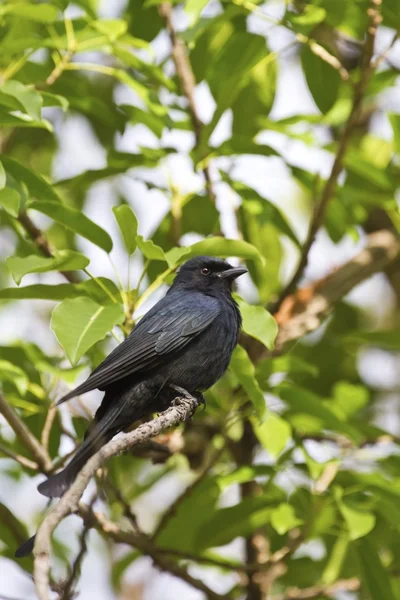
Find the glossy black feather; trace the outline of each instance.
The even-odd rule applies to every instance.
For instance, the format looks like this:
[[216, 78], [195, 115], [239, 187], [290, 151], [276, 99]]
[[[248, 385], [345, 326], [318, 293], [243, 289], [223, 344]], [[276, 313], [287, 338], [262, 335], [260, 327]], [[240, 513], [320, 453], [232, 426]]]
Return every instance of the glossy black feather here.
[[164, 298], [160, 301], [141, 319], [128, 338], [115, 349], [93, 372], [88, 379], [61, 399], [60, 403], [78, 395], [97, 388], [106, 392], [83, 443], [72, 460], [64, 470], [40, 484], [39, 491], [49, 497], [59, 497], [67, 490], [84, 464], [103, 444], [150, 412], [163, 410], [169, 405], [175, 394], [168, 384], [176, 384], [191, 393], [202, 392], [210, 387], [221, 377], [228, 366], [233, 349], [237, 343], [241, 322], [239, 310], [231, 295], [233, 280], [246, 269], [234, 269], [225, 261], [211, 257], [197, 257], [184, 264], [178, 273], [172, 286]]
[[117, 347], [110, 354], [93, 372], [85, 382], [59, 400], [58, 405], [76, 396], [112, 383], [134, 373], [144, 373], [156, 367], [165, 360], [165, 355], [177, 352], [186, 346], [192, 338], [207, 328], [218, 316], [222, 308], [217, 299], [194, 292], [183, 295], [177, 291], [168, 295], [158, 303], [141, 319], [128, 338]]

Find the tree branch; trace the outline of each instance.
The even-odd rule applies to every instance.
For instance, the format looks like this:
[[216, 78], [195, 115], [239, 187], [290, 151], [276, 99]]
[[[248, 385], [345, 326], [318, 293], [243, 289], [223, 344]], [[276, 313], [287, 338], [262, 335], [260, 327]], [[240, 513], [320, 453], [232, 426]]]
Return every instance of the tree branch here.
[[[196, 141], [196, 145], [200, 143], [201, 133], [203, 128], [203, 124], [198, 114], [194, 98], [194, 94], [196, 83], [193, 71], [188, 57], [186, 48], [183, 42], [178, 36], [172, 21], [172, 6], [168, 3], [162, 3], [159, 9], [160, 16], [164, 18], [169, 35], [172, 47], [172, 57], [182, 92], [188, 102], [189, 111], [193, 126]], [[207, 165], [202, 169], [205, 180], [207, 193], [214, 204], [216, 203], [216, 196], [214, 190], [209, 166]]]
[[34, 470], [38, 470], [38, 464], [28, 459], [21, 455], [16, 454], [10, 450], [5, 446], [1, 444], [0, 445], [0, 453], [5, 455], [5, 456], [14, 460], [20, 464], [21, 466]]
[[2, 394], [0, 392], [0, 412], [13, 430], [21, 442], [34, 458], [42, 471], [46, 473], [50, 471], [52, 466], [51, 458], [23, 422], [15, 411], [7, 402]]
[[[38, 229], [29, 216], [26, 211], [21, 211], [18, 216], [17, 219], [29, 237], [45, 257], [49, 258], [53, 257], [52, 251], [49, 243], [46, 237], [42, 231]], [[77, 283], [78, 280], [72, 272], [64, 272], [60, 271], [60, 273], [65, 279], [71, 283]]]
[[271, 600], [310, 600], [320, 598], [321, 596], [328, 597], [333, 597], [339, 592], [354, 592], [360, 589], [360, 583], [359, 579], [354, 577], [349, 579], [339, 580], [332, 584], [328, 585], [317, 585], [306, 588], [290, 588], [283, 594], [273, 596]]
[[[400, 255], [400, 240], [391, 231], [383, 230], [368, 236], [365, 248], [352, 259], [329, 275], [308, 287], [299, 289], [295, 294], [286, 297], [275, 317], [280, 327], [273, 354], [280, 354], [288, 342], [298, 339], [307, 333], [318, 328], [327, 314], [331, 311], [335, 303], [341, 299], [356, 286], [376, 273], [381, 271]], [[266, 350], [261, 357], [265, 358], [270, 353]]]
[[166, 429], [184, 422], [192, 416], [200, 404], [199, 400], [190, 395], [183, 389], [173, 386], [179, 395], [173, 405], [155, 419], [141, 425], [133, 431], [109, 442], [86, 463], [71, 487], [45, 518], [37, 532], [34, 549], [34, 578], [39, 600], [49, 600], [49, 560], [51, 535], [56, 527], [65, 517], [78, 509], [80, 499], [88, 483], [95, 473], [104, 463], [109, 458], [122, 453], [150, 438], [159, 434]]
[[322, 191], [320, 199], [314, 211], [298, 265], [294, 274], [289, 282], [282, 291], [275, 306], [274, 311], [279, 309], [284, 299], [295, 290], [301, 278], [308, 263], [309, 252], [314, 242], [317, 233], [323, 223], [328, 204], [334, 194], [339, 176], [343, 168], [343, 161], [354, 129], [358, 121], [364, 94], [376, 66], [372, 61], [375, 39], [377, 28], [381, 21], [380, 8], [382, 0], [370, 0], [370, 6], [368, 12], [369, 21], [364, 48], [363, 59], [360, 79], [355, 88], [351, 111], [340, 137], [332, 169]]

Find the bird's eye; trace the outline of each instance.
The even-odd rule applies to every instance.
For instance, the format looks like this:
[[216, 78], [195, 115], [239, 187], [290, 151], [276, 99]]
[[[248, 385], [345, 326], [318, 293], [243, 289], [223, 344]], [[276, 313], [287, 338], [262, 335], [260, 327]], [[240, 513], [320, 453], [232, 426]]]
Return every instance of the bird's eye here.
[[201, 270], [201, 273], [204, 275], [209, 275], [211, 271], [210, 270], [209, 268], [205, 267], [204, 266]]

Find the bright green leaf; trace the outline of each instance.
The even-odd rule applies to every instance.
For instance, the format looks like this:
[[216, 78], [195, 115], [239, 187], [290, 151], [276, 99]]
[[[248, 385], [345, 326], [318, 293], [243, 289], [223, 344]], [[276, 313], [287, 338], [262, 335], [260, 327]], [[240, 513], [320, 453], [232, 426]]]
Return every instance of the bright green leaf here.
[[351, 501], [351, 497], [343, 496], [341, 488], [335, 488], [335, 496], [338, 507], [347, 525], [349, 532], [349, 536], [351, 540], [355, 540], [365, 536], [375, 527], [376, 519], [374, 514]]
[[[20, 195], [17, 190], [12, 188], [6, 187], [0, 190], [0, 204], [7, 213], [13, 217], [17, 217], [19, 213]], [[1, 178], [1, 172], [0, 175]]]
[[256, 247], [249, 243], [242, 240], [228, 239], [217, 236], [207, 238], [190, 246], [191, 255], [194, 256], [203, 255], [218, 256], [224, 258], [235, 256], [251, 260], [251, 259], [263, 262], [265, 261]]
[[268, 413], [266, 417], [260, 425], [256, 421], [253, 425], [254, 431], [259, 441], [271, 456], [275, 458], [284, 450], [291, 435], [291, 427], [285, 420], [278, 415], [273, 413]]
[[5, 187], [6, 183], [6, 174], [5, 170], [1, 161], [0, 162], [0, 190], [1, 190]]
[[308, 86], [315, 103], [323, 115], [327, 113], [334, 105], [338, 96], [340, 84], [340, 75], [337, 71], [318, 56], [313, 53], [308, 46], [303, 46], [301, 53], [301, 58], [303, 70], [307, 81]]
[[286, 503], [281, 503], [276, 509], [272, 510], [270, 517], [270, 521], [272, 526], [277, 532], [278, 534], [282, 535], [286, 533], [290, 530], [302, 524], [303, 522], [302, 520], [296, 517], [294, 509], [291, 505]]
[[90, 219], [82, 212], [60, 203], [35, 201], [29, 204], [29, 208], [36, 210], [50, 217], [57, 222], [74, 232], [84, 237], [107, 252], [111, 251], [113, 246], [111, 237], [106, 231]]
[[243, 330], [249, 335], [260, 341], [263, 344], [270, 350], [273, 349], [276, 336], [278, 332], [278, 326], [272, 315], [263, 307], [249, 304], [240, 298], [236, 298], [239, 306], [243, 321], [242, 326]]
[[39, 199], [42, 201], [46, 200], [59, 202], [60, 198], [54, 189], [42, 176], [35, 173], [11, 157], [5, 155], [1, 155], [1, 159], [7, 172], [10, 173], [15, 180], [26, 185], [31, 196]]
[[6, 380], [12, 383], [17, 388], [19, 393], [24, 396], [27, 390], [29, 381], [26, 373], [19, 367], [8, 361], [4, 360], [0, 360], [0, 381]]
[[81, 253], [69, 250], [54, 252], [53, 258], [48, 258], [36, 255], [32, 255], [24, 257], [17, 257], [19, 256], [10, 257], [6, 260], [6, 264], [10, 271], [15, 282], [19, 285], [24, 276], [31, 273], [41, 273], [51, 271], [67, 271], [80, 270], [86, 268], [90, 261]]
[[69, 106], [69, 102], [66, 97], [48, 92], [41, 91], [40, 93], [42, 97], [43, 101], [43, 107], [53, 106], [57, 106], [62, 108], [64, 112], [68, 110]]
[[145, 257], [150, 260], [166, 261], [165, 255], [162, 249], [158, 246], [151, 240], [144, 240], [143, 236], [138, 235], [136, 238], [137, 245], [140, 250]]
[[137, 246], [136, 240], [138, 224], [136, 216], [130, 206], [126, 204], [113, 207], [113, 211], [122, 235], [128, 254], [132, 254], [135, 250]]
[[2, 84], [0, 91], [0, 104], [4, 96], [13, 98], [17, 103], [17, 108], [29, 115], [32, 119], [40, 121], [41, 117], [42, 98], [37, 91], [24, 85], [20, 82], [15, 80], [9, 80]]
[[356, 546], [360, 560], [361, 566], [362, 581], [367, 589], [372, 600], [397, 600], [393, 592], [388, 571], [383, 564], [380, 556], [377, 551], [375, 543], [368, 538], [365, 538], [357, 543]]
[[259, 418], [263, 418], [266, 413], [266, 405], [263, 393], [255, 377], [255, 368], [246, 351], [242, 346], [237, 346], [233, 353], [230, 365], [230, 369], [235, 375], [252, 402], [253, 403]]
[[108, 37], [110, 41], [114, 41], [126, 33], [127, 29], [127, 21], [120, 19], [104, 19], [100, 20], [96, 20], [91, 22], [90, 26], [100, 33]]
[[124, 316], [122, 308], [120, 304], [110, 304], [103, 307], [90, 299], [85, 297], [70, 299], [65, 300], [53, 310], [51, 321], [51, 326], [59, 342], [64, 349], [72, 365], [75, 365], [88, 349], [92, 347], [97, 341], [102, 340], [115, 325], [122, 323]]
[[58, 9], [53, 5], [45, 3], [34, 4], [26, 2], [17, 2], [6, 4], [0, 8], [0, 15], [9, 14], [17, 16], [21, 19], [24, 19], [34, 21], [41, 23], [52, 23], [57, 19], [58, 13]]

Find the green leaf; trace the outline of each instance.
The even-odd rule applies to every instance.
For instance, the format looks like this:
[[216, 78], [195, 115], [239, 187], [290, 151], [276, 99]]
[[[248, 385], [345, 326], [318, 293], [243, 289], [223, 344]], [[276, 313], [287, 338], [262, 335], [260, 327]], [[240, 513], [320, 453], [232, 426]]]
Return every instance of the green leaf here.
[[113, 207], [113, 211], [122, 235], [128, 254], [131, 255], [135, 250], [137, 246], [136, 240], [138, 224], [136, 216], [130, 206], [125, 204], [119, 206]]
[[214, 478], [206, 477], [204, 480], [200, 481], [196, 487], [179, 502], [164, 528], [157, 537], [157, 546], [163, 548], [172, 548], [183, 551], [192, 552], [198, 547], [197, 538], [199, 534], [204, 528], [210, 520], [210, 515], [214, 514], [216, 504], [220, 494], [220, 489]]
[[327, 584], [331, 584], [339, 578], [341, 571], [349, 549], [349, 540], [347, 536], [342, 536], [337, 539], [334, 544], [327, 564], [324, 569], [321, 579], [322, 583]]
[[252, 259], [263, 263], [264, 259], [257, 248], [251, 244], [242, 240], [229, 239], [217, 236], [207, 238], [190, 246], [191, 256], [207, 255], [214, 256], [218, 256], [224, 258], [235, 256], [251, 260]]
[[291, 427], [285, 420], [278, 415], [273, 413], [268, 413], [266, 417], [261, 424], [254, 422], [253, 425], [254, 431], [259, 441], [271, 456], [275, 458], [284, 450], [291, 435]]
[[352, 505], [348, 498], [342, 499], [336, 498], [339, 509], [347, 525], [349, 532], [349, 536], [351, 540], [355, 540], [365, 536], [375, 527], [376, 519], [373, 513], [359, 508], [355, 505]]
[[64, 112], [68, 110], [69, 106], [69, 101], [66, 97], [48, 92], [41, 91], [40, 93], [42, 97], [43, 101], [43, 107], [53, 106], [57, 106], [62, 108]]
[[1, 158], [3, 165], [8, 173], [10, 173], [15, 180], [26, 185], [31, 196], [38, 198], [42, 201], [46, 200], [59, 202], [60, 198], [53, 188], [42, 176], [35, 173], [31, 170], [25, 167], [20, 163], [14, 159], [6, 155], [2, 155]]
[[120, 19], [104, 19], [100, 20], [91, 21], [90, 26], [100, 33], [106, 36], [109, 40], [113, 42], [126, 33], [127, 29], [127, 21]]
[[207, 520], [199, 531], [195, 543], [196, 550], [202, 550], [212, 547], [222, 546], [229, 543], [234, 539], [241, 536], [246, 536], [269, 522], [271, 513], [271, 506], [277, 501], [270, 501], [265, 497], [257, 497], [244, 500], [238, 504], [227, 508], [222, 508], [209, 515]]
[[160, 139], [166, 126], [167, 121], [166, 117], [158, 116], [150, 112], [145, 111], [140, 108], [130, 105], [120, 105], [119, 109], [122, 109], [129, 119], [130, 123], [135, 124], [139, 123], [143, 124], [147, 127]]
[[15, 3], [9, 3], [1, 7], [0, 8], [0, 15], [11, 14], [17, 16], [21, 19], [24, 19], [34, 21], [41, 23], [51, 23], [55, 21], [58, 15], [58, 10], [55, 6], [46, 3], [34, 4], [27, 2], [17, 2]]
[[346, 417], [351, 417], [367, 405], [369, 400], [370, 395], [368, 390], [365, 386], [352, 384], [346, 381], [338, 381], [334, 386], [333, 391], [333, 395], [335, 403]]
[[359, 431], [342, 420], [326, 405], [324, 404], [319, 396], [301, 386], [292, 384], [287, 382], [284, 382], [273, 388], [273, 392], [289, 405], [291, 411], [296, 415], [306, 417], [301, 420], [301, 425], [298, 419], [294, 425], [293, 417], [290, 418], [293, 426], [303, 432], [308, 432], [317, 430], [326, 429], [340, 432], [357, 441], [361, 441], [361, 435]]
[[90, 348], [98, 341], [103, 339], [112, 328], [117, 324], [123, 323], [124, 315], [122, 308], [120, 304], [111, 304], [104, 306], [98, 304], [89, 298], [81, 297], [82, 298], [69, 299], [65, 300], [53, 310], [51, 321], [51, 326], [59, 342], [64, 349], [72, 365], [75, 365], [85, 353]]
[[262, 121], [271, 111], [275, 97], [277, 77], [277, 53], [270, 53], [266, 48], [265, 58], [252, 68], [249, 74], [249, 79], [247, 84], [240, 92], [232, 106], [233, 115], [232, 134], [235, 139], [237, 135], [254, 136], [263, 128]]
[[302, 524], [304, 522], [302, 520], [296, 517], [294, 509], [291, 505], [286, 503], [281, 503], [277, 508], [273, 509], [270, 516], [270, 521], [272, 526], [280, 536], [286, 533], [290, 530]]
[[[19, 213], [20, 199], [20, 195], [17, 190], [9, 187], [4, 187], [6, 188], [0, 189], [0, 204], [3, 208], [9, 215], [13, 217], [17, 217]], [[0, 177], [1, 179], [1, 172]]]
[[207, 69], [206, 78], [217, 106], [211, 123], [203, 128], [200, 143], [200, 152], [204, 149], [211, 135], [225, 110], [232, 106], [241, 91], [247, 84], [251, 70], [264, 58], [267, 51], [265, 38], [245, 31], [235, 31], [216, 54], [214, 59]]
[[281, 233], [286, 236], [301, 250], [301, 244], [286, 218], [276, 205], [265, 198], [261, 196], [254, 190], [241, 182], [235, 181], [223, 174], [224, 179], [240, 197], [245, 206], [245, 210], [252, 214], [259, 219], [265, 219], [274, 224]]
[[29, 88], [18, 81], [13, 80], [9, 80], [2, 84], [0, 91], [0, 105], [9, 98], [17, 102], [15, 107], [11, 104], [10, 108], [13, 109], [15, 108], [24, 112], [29, 115], [32, 119], [40, 121], [41, 117], [42, 98], [40, 94], [32, 88]]
[[344, 158], [344, 165], [350, 172], [354, 173], [384, 191], [390, 192], [394, 192], [396, 185], [387, 169], [381, 169], [369, 161], [363, 159], [358, 152], [347, 152]]
[[327, 113], [334, 105], [338, 96], [340, 84], [340, 76], [338, 72], [318, 56], [313, 53], [308, 46], [303, 46], [301, 53], [301, 58], [303, 70], [307, 81], [308, 86], [315, 103], [322, 114]]
[[254, 405], [258, 416], [261, 420], [266, 414], [266, 405], [263, 393], [255, 377], [255, 368], [246, 351], [243, 347], [237, 346], [233, 353], [230, 365], [230, 369], [234, 374]]
[[389, 117], [393, 132], [395, 147], [396, 153], [400, 155], [400, 116], [399, 114], [395, 114], [391, 113]]
[[[72, 284], [68, 283], [55, 285], [36, 284], [23, 287], [17, 287], [0, 289], [0, 299], [7, 300], [37, 299], [55, 301], [61, 301], [67, 298], [74, 298], [83, 296], [87, 296], [102, 304], [106, 304], [112, 302], [110, 297], [103, 289], [104, 286], [114, 298], [122, 302], [119, 291], [114, 282], [104, 277], [100, 277], [95, 280], [91, 279], [77, 284]], [[99, 281], [103, 287], [98, 284]]]
[[86, 268], [90, 261], [81, 253], [69, 250], [54, 252], [53, 258], [47, 258], [36, 255], [32, 255], [24, 257], [10, 257], [6, 260], [6, 264], [12, 275], [15, 282], [19, 285], [24, 276], [31, 273], [41, 273], [51, 271], [69, 271], [78, 270]]
[[17, 388], [19, 393], [24, 396], [27, 390], [29, 381], [26, 373], [19, 367], [8, 361], [4, 360], [0, 360], [0, 381], [6, 380], [10, 382]]
[[219, 476], [217, 481], [222, 491], [234, 484], [239, 483], [243, 483], [254, 480], [257, 477], [266, 476], [271, 477], [274, 473], [273, 467], [268, 465], [255, 465], [251, 466], [247, 465], [238, 468], [227, 475]]
[[165, 255], [162, 249], [158, 246], [151, 240], [144, 240], [143, 236], [138, 235], [136, 238], [136, 242], [138, 247], [144, 256], [149, 260], [166, 261]]
[[326, 14], [326, 10], [322, 7], [310, 5], [305, 5], [302, 10], [300, 14], [293, 13], [287, 12], [285, 16], [288, 21], [292, 24], [293, 28], [296, 32], [300, 32], [306, 34], [310, 32], [317, 24], [325, 20]]
[[272, 315], [263, 307], [249, 304], [240, 298], [236, 297], [243, 320], [242, 327], [247, 334], [256, 339], [266, 346], [269, 350], [273, 350], [274, 346], [274, 342], [278, 332], [278, 326]]
[[346, 332], [342, 339], [346, 343], [360, 345], [370, 345], [378, 347], [397, 350], [400, 349], [400, 331], [396, 329], [389, 329], [391, 330], [371, 331], [354, 331]]
[[184, 258], [186, 259], [190, 253], [190, 247], [175, 247], [165, 253], [165, 258], [170, 268], [172, 268], [177, 265], [182, 263]]
[[102, 228], [91, 220], [85, 214], [80, 211], [60, 203], [50, 202], [33, 201], [27, 206], [48, 216], [65, 227], [87, 239], [107, 252], [111, 252], [113, 245], [112, 240], [108, 233]]
[[383, 565], [380, 557], [376, 549], [376, 545], [369, 538], [365, 538], [359, 542], [355, 546], [358, 552], [361, 567], [362, 581], [367, 589], [372, 600], [396, 600], [391, 584], [388, 571]]
[[191, 27], [197, 23], [200, 17], [201, 11], [208, 5], [208, 0], [188, 0], [185, 2], [184, 9], [185, 13], [189, 16], [189, 24]]
[[6, 183], [6, 174], [2, 163], [0, 160], [0, 190], [1, 190], [5, 187]]

